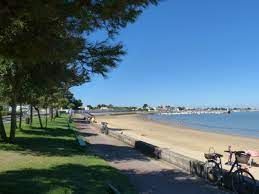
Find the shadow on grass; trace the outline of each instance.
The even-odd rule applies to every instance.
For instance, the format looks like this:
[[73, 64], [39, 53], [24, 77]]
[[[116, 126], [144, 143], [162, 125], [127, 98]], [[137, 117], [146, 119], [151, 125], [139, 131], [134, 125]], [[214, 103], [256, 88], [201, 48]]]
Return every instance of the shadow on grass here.
[[45, 129], [33, 127], [32, 128], [28, 130], [29, 129], [22, 129], [20, 130], [23, 134], [32, 135], [44, 136], [59, 137], [73, 137], [74, 135], [69, 129], [65, 128], [63, 128], [59, 127], [54, 129], [52, 128], [47, 128]]
[[[106, 182], [112, 182], [116, 185], [117, 184], [122, 184], [126, 183], [126, 179], [121, 181], [121, 176], [118, 176], [118, 172], [111, 167], [98, 165], [94, 166], [87, 166], [71, 164], [57, 166], [49, 169], [25, 169], [14, 171], [9, 171], [0, 174], [0, 193], [4, 193], [13, 194], [20, 193], [24, 194], [35, 193], [39, 194], [48, 193], [56, 194], [65, 193], [81, 194], [86, 193], [106, 193]], [[123, 193], [127, 193], [125, 189], [125, 191], [122, 190]], [[128, 190], [129, 188], [123, 188]]]
[[75, 139], [71, 138], [72, 139], [56, 138], [34, 137], [16, 137], [14, 145], [6, 144], [0, 144], [0, 150], [11, 151], [16, 151], [20, 152], [24, 154], [38, 155], [51, 156], [67, 156], [80, 155], [85, 154], [76, 143]]
[[[56, 120], [58, 121], [53, 121], [48, 123], [48, 127], [46, 128], [41, 128], [39, 122], [35, 122], [34, 125], [29, 128], [30, 129], [56, 129], [57, 125], [60, 129], [61, 128], [65, 129], [69, 127], [68, 122], [66, 121], [60, 121]], [[43, 121], [43, 126], [45, 126], [45, 124]]]
[[[0, 150], [11, 151], [15, 151], [19, 152], [23, 154], [40, 155], [49, 156], [67, 156], [80, 155], [85, 154], [78, 145], [74, 136], [74, 132], [68, 128], [68, 124], [66, 118], [59, 118], [49, 124], [49, 128], [41, 128], [34, 126], [33, 127], [25, 126], [27, 128], [17, 131], [17, 135], [15, 139], [15, 144], [0, 144]], [[37, 126], [37, 121], [33, 123]]]

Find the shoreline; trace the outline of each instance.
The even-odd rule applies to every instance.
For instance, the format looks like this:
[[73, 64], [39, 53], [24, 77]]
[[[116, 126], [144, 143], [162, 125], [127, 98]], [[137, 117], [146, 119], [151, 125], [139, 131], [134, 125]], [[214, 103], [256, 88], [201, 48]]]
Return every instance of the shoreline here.
[[[145, 117], [145, 115], [140, 115], [139, 113], [139, 117], [147, 120], [148, 121], [165, 125], [173, 127], [180, 128], [183, 130], [189, 130], [198, 131], [206, 133], [216, 134], [220, 135], [233, 136], [237, 137], [242, 138], [254, 139], [259, 141], [259, 137], [254, 137], [247, 135], [236, 134], [226, 133], [220, 131], [216, 131], [216, 128], [215, 131], [210, 131], [205, 129], [193, 128], [183, 124], [179, 124], [169, 121], [161, 120], [157, 120], [150, 118]], [[258, 149], [259, 151], [259, 146]], [[211, 130], [213, 130], [212, 128]]]
[[[136, 115], [106, 116], [97, 116], [96, 118], [98, 122], [108, 122], [108, 127], [118, 129], [124, 134], [157, 146], [162, 148], [166, 148], [170, 149], [175, 152], [201, 161], [205, 161], [204, 153], [207, 153], [210, 147], [214, 147], [215, 151], [224, 155], [222, 162], [224, 163], [227, 161], [228, 155], [223, 150], [227, 150], [229, 145], [231, 145], [233, 150], [254, 150], [259, 151], [259, 143], [258, 138], [243, 137], [234, 135], [228, 135], [219, 133], [209, 132], [182, 127], [177, 125], [173, 126], [159, 121], [155, 121], [145, 117], [145, 115], [135, 114]], [[250, 170], [257, 179], [259, 179], [259, 168], [254, 167]], [[259, 158], [254, 158], [256, 163], [259, 164]], [[227, 170], [230, 166], [224, 166]]]
[[[145, 115], [141, 114], [127, 114], [123, 115], [107, 115], [97, 116], [97, 120], [99, 121], [103, 121], [107, 122], [110, 127], [113, 128], [119, 129], [124, 132], [133, 131], [134, 129], [134, 132], [140, 130], [139, 127], [141, 128], [142, 123], [137, 123], [138, 127], [133, 129], [129, 129], [131, 128], [128, 124], [127, 122], [126, 124], [116, 123], [119, 121], [123, 118], [130, 121], [134, 122], [136, 121], [145, 122], [149, 123], [152, 128], [154, 126], [152, 125], [157, 125], [168, 128], [173, 131], [177, 130], [179, 131], [180, 130], [183, 136], [187, 133], [192, 133], [202, 135], [214, 136], [218, 136], [233, 139], [238, 139], [258, 141], [258, 150], [259, 148], [259, 138], [242, 136], [234, 134], [232, 135], [218, 132], [206, 131], [198, 129], [195, 129], [181, 125], [170, 123], [166, 121], [160, 121], [152, 119], [145, 117]], [[150, 129], [150, 131], [154, 131], [154, 129]], [[145, 138], [145, 135], [141, 136]]]

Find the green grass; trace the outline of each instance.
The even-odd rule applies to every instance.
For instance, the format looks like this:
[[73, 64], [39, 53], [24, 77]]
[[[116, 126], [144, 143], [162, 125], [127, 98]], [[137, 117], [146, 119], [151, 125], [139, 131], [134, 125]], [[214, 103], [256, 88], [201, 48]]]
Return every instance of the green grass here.
[[97, 157], [92, 155], [79, 147], [75, 140], [74, 134], [72, 130], [68, 129], [67, 118], [63, 117], [50, 122], [47, 129], [41, 129], [36, 122], [32, 128], [24, 124], [23, 129], [17, 131], [15, 144], [8, 144], [0, 143], [0, 193], [6, 193], [10, 194], [15, 193], [34, 194], [52, 193], [50, 194], [74, 193], [78, 194], [88, 193], [101, 194], [106, 193], [107, 182], [110, 182], [114, 185], [119, 188], [122, 193], [135, 193], [133, 188], [130, 185], [127, 178], [115, 169], [107, 165], [105, 161]]

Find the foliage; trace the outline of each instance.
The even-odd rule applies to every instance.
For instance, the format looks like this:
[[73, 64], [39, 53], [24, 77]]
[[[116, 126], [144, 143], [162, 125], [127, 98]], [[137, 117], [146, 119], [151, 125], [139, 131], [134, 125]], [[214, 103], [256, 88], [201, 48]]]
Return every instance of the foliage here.
[[[15, 0], [0, 0], [0, 94], [8, 104], [12, 106], [11, 121], [10, 141], [14, 142], [16, 127], [16, 108], [17, 104], [27, 103], [32, 105], [38, 110], [39, 107], [53, 107], [57, 108], [66, 105], [66, 101], [63, 97], [70, 88], [90, 81], [92, 76], [96, 74], [106, 77], [110, 70], [118, 66], [122, 56], [125, 54], [122, 43], [113, 41], [118, 32], [128, 24], [134, 22], [147, 6], [151, 4], [157, 4], [158, 0], [137, 0], [133, 1], [125, 0], [118, 1], [114, 0], [87, 1], [42, 0], [38, 1], [28, 0], [21, 1]], [[106, 36], [103, 40], [89, 38], [98, 31], [105, 32]], [[81, 103], [79, 100], [74, 99], [70, 105], [77, 109]]]
[[149, 109], [149, 105], [148, 104], [144, 104], [142, 108], [143, 111], [147, 111]]
[[80, 99], [76, 99], [73, 94], [69, 91], [68, 90], [65, 94], [65, 99], [67, 99], [66, 103], [65, 101], [62, 107], [66, 109], [70, 109], [70, 108], [75, 110], [79, 110], [80, 108], [83, 104], [81, 100]]
[[150, 106], [148, 104], [144, 104], [143, 107], [143, 109], [146, 109]]
[[94, 107], [90, 105], [87, 105], [87, 106], [89, 109], [90, 110], [94, 109]]

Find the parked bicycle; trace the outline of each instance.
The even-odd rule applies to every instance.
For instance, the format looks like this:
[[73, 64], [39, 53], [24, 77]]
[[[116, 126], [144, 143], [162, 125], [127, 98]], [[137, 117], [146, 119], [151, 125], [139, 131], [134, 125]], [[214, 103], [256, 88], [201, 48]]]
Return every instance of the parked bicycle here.
[[106, 122], [101, 122], [102, 126], [101, 127], [101, 131], [100, 129], [101, 133], [103, 133], [107, 135], [108, 133], [108, 123]]
[[230, 165], [232, 165], [230, 170], [225, 174], [223, 171], [221, 157], [222, 159], [223, 155], [213, 152], [212, 153], [210, 148], [209, 153], [204, 154], [207, 161], [205, 165], [206, 175], [207, 180], [208, 180], [213, 183], [220, 186], [224, 186], [224, 182], [225, 177], [230, 177], [233, 191], [237, 194], [255, 194], [256, 190], [256, 182], [254, 178], [250, 172], [247, 169], [243, 168], [241, 164], [248, 164], [249, 158], [250, 160], [250, 155], [245, 153], [244, 151], [225, 151], [235, 156], [235, 161]]

